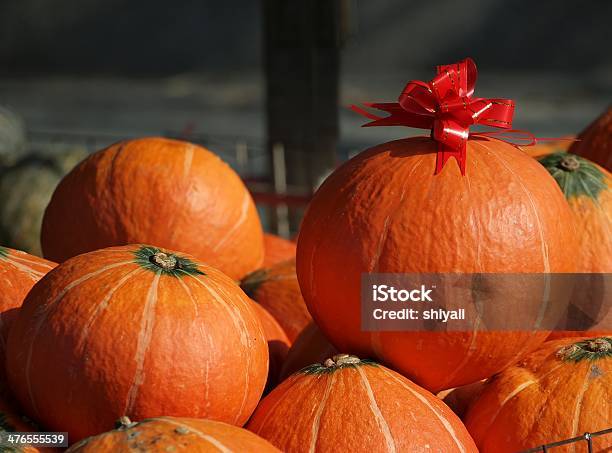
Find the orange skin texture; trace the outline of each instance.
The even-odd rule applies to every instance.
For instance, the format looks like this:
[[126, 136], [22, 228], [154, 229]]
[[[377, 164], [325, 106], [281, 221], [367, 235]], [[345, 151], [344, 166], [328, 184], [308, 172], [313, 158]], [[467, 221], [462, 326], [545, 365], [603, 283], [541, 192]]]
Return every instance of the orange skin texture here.
[[340, 167], [328, 178], [314, 196], [301, 225], [297, 254], [297, 274], [304, 299], [313, 318], [329, 340], [340, 350], [378, 359], [433, 392], [468, 384], [490, 376], [510, 365], [544, 341], [549, 332], [381, 332], [361, 332], [360, 286], [362, 273], [466, 272], [514, 273], [574, 272], [575, 264], [572, 254], [567, 253], [575, 243], [572, 214], [557, 184], [543, 166], [517, 148], [501, 141], [485, 139], [470, 140], [467, 145], [466, 175], [462, 176], [455, 160], [448, 161], [440, 174], [434, 175], [437, 144], [429, 138], [417, 137], [382, 144], [363, 152]]
[[276, 320], [267, 310], [253, 300], [252, 304], [259, 317], [268, 346], [269, 354], [269, 369], [266, 389], [271, 389], [277, 384], [281, 369], [283, 365], [291, 344], [284, 331]]
[[[556, 354], [564, 346], [580, 340], [575, 338], [568, 338], [545, 343], [517, 364], [508, 368], [487, 383], [480, 396], [471, 406], [465, 418], [465, 423], [482, 453], [492, 452], [499, 453], [520, 451], [557, 441], [571, 438], [587, 432], [594, 432], [612, 427], [612, 408], [609, 403], [612, 399], [612, 358], [575, 362], [563, 362]], [[594, 452], [608, 451], [612, 444], [609, 435], [593, 438]], [[552, 450], [560, 453], [586, 450], [586, 445], [583, 443], [556, 448]]]
[[575, 216], [576, 228], [580, 233], [578, 237], [578, 271], [592, 273], [612, 273], [612, 174], [601, 167], [597, 167], [604, 174], [604, 181], [607, 188], [600, 192], [597, 201], [585, 196], [571, 197], [568, 201], [571, 209]]
[[[210, 420], [187, 418], [160, 417], [141, 421], [133, 426], [119, 428], [84, 440], [68, 449], [67, 452], [75, 453], [122, 452], [128, 453], [136, 450], [151, 453], [159, 452], [164, 453], [177, 450], [201, 453], [216, 453], [223, 451], [274, 453], [281, 452], [263, 439], [244, 429], [224, 423]], [[223, 447], [227, 450], [221, 450], [219, 446]]]
[[247, 189], [236, 173], [216, 155], [202, 147], [186, 142], [161, 138], [144, 138], [117, 143], [88, 157], [64, 178], [55, 191], [43, 219], [41, 242], [44, 256], [60, 263], [75, 255], [110, 246], [138, 243], [146, 243], [187, 253], [237, 279], [260, 267], [263, 261], [263, 231], [255, 205]]
[[[39, 257], [14, 249], [4, 248], [6, 255], [0, 254], [0, 363], [4, 363], [6, 344], [10, 327], [22, 302], [34, 284], [40, 280], [44, 275], [56, 266], [56, 264]], [[5, 376], [4, 365], [0, 369], [0, 383], [5, 383]]]
[[596, 163], [605, 168], [612, 173], [612, 108], [610, 108], [600, 116], [583, 131], [578, 136], [580, 141], [574, 142], [568, 151], [586, 158]]
[[[604, 179], [607, 189], [600, 191], [597, 201], [585, 196], [569, 198], [568, 202], [575, 216], [579, 242], [576, 257], [578, 264], [578, 271], [588, 273], [612, 273], [612, 174], [601, 167], [597, 167], [604, 175]], [[607, 313], [594, 325], [586, 332], [553, 331], [548, 340], [567, 337], [612, 335], [612, 308], [608, 307]], [[589, 312], [588, 307], [583, 307], [583, 311]], [[574, 302], [581, 306], [580, 300]], [[612, 288], [607, 288], [608, 295]]]
[[264, 233], [264, 256], [263, 267], [269, 267], [278, 263], [291, 259], [295, 259], [296, 253], [296, 243], [275, 235], [268, 233]]
[[400, 375], [379, 365], [365, 365], [357, 367], [347, 367], [320, 374], [295, 373], [263, 399], [246, 427], [287, 453], [314, 451], [318, 453], [399, 451], [477, 452], [472, 439], [459, 419], [441, 400]]
[[292, 343], [299, 334], [312, 320], [302, 296], [296, 274], [295, 258], [276, 264], [268, 268], [264, 268], [246, 276], [241, 282], [241, 286], [246, 293], [265, 308], [280, 324]]
[[314, 322], [311, 322], [298, 336], [290, 348], [284, 363], [281, 373], [281, 380], [283, 380], [292, 374], [313, 363], [323, 362], [327, 358], [333, 356], [339, 352], [326, 338]]
[[142, 246], [132, 245], [105, 249], [78, 256], [61, 264], [38, 283], [29, 294], [11, 330], [7, 347], [7, 367], [9, 382], [20, 404], [28, 415], [51, 431], [68, 431], [73, 441], [102, 432], [124, 415], [136, 420], [163, 415], [208, 418], [239, 425], [244, 424], [256, 406], [265, 385], [268, 363], [268, 351], [262, 326], [249, 300], [235, 283], [223, 273], [192, 258], [203, 275], [174, 276], [153, 271], [135, 262], [134, 253]]

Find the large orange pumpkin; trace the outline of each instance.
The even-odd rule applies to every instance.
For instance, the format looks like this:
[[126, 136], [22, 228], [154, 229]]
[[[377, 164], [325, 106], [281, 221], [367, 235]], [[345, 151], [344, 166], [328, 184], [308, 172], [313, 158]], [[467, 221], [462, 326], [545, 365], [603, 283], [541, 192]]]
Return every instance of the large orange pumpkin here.
[[293, 242], [273, 234], [268, 233], [264, 233], [264, 256], [263, 267], [269, 267], [275, 264], [292, 259], [295, 259], [296, 253], [296, 244]]
[[280, 373], [291, 344], [284, 331], [274, 317], [264, 308], [258, 303], [253, 301], [252, 304], [259, 317], [268, 346], [269, 356], [269, 369], [266, 387], [266, 391], [274, 387], [278, 381]]
[[313, 363], [323, 362], [327, 358], [339, 353], [334, 346], [330, 344], [315, 323], [311, 322], [297, 337], [289, 350], [284, 362], [280, 375], [280, 379], [283, 380], [290, 375]]
[[612, 108], [610, 108], [599, 117], [583, 131], [579, 134], [578, 139], [569, 149], [570, 152], [586, 158], [594, 162], [612, 172]]
[[[479, 398], [471, 406], [464, 421], [482, 453], [516, 452], [575, 437], [587, 432], [594, 432], [612, 427], [612, 410], [610, 406], [612, 399], [612, 338], [607, 337], [582, 339], [565, 339], [548, 342], [526, 357], [519, 363], [505, 370], [487, 383]], [[594, 452], [611, 451], [612, 439], [608, 435], [593, 438]], [[579, 451], [576, 444], [553, 450], [561, 452]]]
[[10, 385], [26, 413], [50, 430], [69, 432], [72, 441], [104, 431], [123, 415], [136, 419], [164, 415], [208, 418], [240, 425], [246, 422], [261, 396], [267, 376], [268, 353], [262, 326], [248, 299], [233, 280], [214, 268], [203, 264], [188, 256], [148, 246], [133, 245], [104, 249], [77, 256], [63, 263], [43, 278], [28, 295], [10, 333], [7, 348], [7, 371]]
[[315, 364], [291, 376], [263, 399], [246, 427], [264, 438], [286, 453], [317, 452], [392, 452], [429, 450], [443, 452], [477, 452], [473, 441], [456, 415], [439, 399], [400, 375], [376, 363], [345, 354], [339, 354], [321, 364]]
[[298, 335], [312, 319], [302, 297], [296, 274], [295, 259], [290, 259], [267, 268], [263, 268], [248, 275], [241, 281], [241, 286], [247, 295], [262, 305], [279, 323], [292, 343]]
[[263, 439], [244, 429], [224, 423], [203, 419], [164, 417], [149, 419], [138, 422], [132, 422], [126, 417], [122, 417], [118, 423], [116, 429], [83, 440], [69, 448], [66, 452], [75, 453], [87, 453], [140, 451], [166, 453], [176, 451], [185, 451], [197, 453], [237, 452], [280, 453], [277, 449]]
[[[0, 363], [4, 364], [6, 343], [10, 326], [14, 319], [18, 310], [27, 294], [35, 283], [54, 267], [55, 263], [46, 260], [24, 252], [0, 246]], [[4, 383], [5, 377], [4, 366], [0, 366], [0, 383]]]
[[[612, 273], [612, 175], [604, 169], [586, 159], [568, 152], [552, 153], [540, 159], [540, 162], [556, 180], [564, 194], [574, 214], [577, 228], [578, 247], [573, 254], [577, 263], [577, 272], [600, 274]], [[611, 287], [606, 288], [606, 276], [595, 275], [590, 277], [588, 283], [581, 283], [570, 307], [572, 316], [580, 316], [594, 322], [590, 335], [596, 335], [612, 333], [612, 308], [609, 303], [604, 302], [605, 295], [610, 293]], [[551, 334], [551, 338], [585, 335], [585, 332], [570, 332], [556, 331]], [[612, 283], [608, 280], [607, 287]]]
[[557, 184], [541, 165], [514, 146], [492, 139], [470, 139], [467, 144], [467, 168], [463, 177], [454, 159], [447, 163], [439, 174], [435, 175], [437, 143], [430, 138], [417, 137], [385, 143], [363, 152], [344, 164], [328, 178], [314, 196], [301, 226], [297, 252], [297, 274], [304, 299], [312, 316], [325, 335], [339, 349], [377, 358], [431, 391], [435, 392], [481, 380], [507, 367], [544, 340], [548, 334], [544, 331], [500, 332], [474, 330], [470, 332], [366, 332], [361, 330], [360, 289], [363, 273], [525, 273], [572, 272], [575, 268], [574, 256], [566, 251], [575, 243], [572, 214]]
[[110, 246], [138, 243], [148, 243], [191, 254], [237, 279], [261, 266], [263, 258], [263, 232], [253, 200], [239, 176], [217, 156], [204, 148], [187, 142], [158, 138], [143, 138], [118, 143], [88, 157], [64, 178], [56, 189], [44, 215], [41, 242], [45, 257], [61, 262], [75, 255]]

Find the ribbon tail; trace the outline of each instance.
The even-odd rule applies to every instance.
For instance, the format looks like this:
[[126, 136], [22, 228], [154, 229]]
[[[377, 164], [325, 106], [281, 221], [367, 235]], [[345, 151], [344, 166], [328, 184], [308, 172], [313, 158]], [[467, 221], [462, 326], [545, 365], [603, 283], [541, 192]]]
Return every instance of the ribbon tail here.
[[442, 143], [438, 143], [438, 147], [436, 161], [436, 165], [435, 174], [439, 174], [448, 160], [454, 157], [457, 162], [462, 175], [465, 176], [466, 152], [466, 147], [464, 146], [459, 149], [455, 149], [447, 146]]
[[383, 117], [374, 114], [370, 112], [363, 108], [353, 104], [349, 106], [349, 109], [360, 115], [365, 117], [373, 121], [377, 121], [383, 119]]

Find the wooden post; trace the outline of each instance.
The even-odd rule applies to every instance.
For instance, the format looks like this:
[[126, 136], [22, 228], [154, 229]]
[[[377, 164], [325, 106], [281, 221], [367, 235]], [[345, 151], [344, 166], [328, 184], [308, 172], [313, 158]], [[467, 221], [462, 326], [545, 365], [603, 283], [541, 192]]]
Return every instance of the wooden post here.
[[[321, 176], [336, 166], [336, 148], [339, 130], [338, 111], [338, 86], [340, 63], [340, 48], [343, 37], [342, 18], [346, 0], [263, 0], [264, 15], [265, 66], [266, 74], [268, 150], [271, 156], [273, 144], [280, 143], [284, 145], [287, 184], [311, 190]], [[297, 230], [301, 213], [291, 212], [291, 228]], [[272, 225], [278, 223], [273, 212]]]

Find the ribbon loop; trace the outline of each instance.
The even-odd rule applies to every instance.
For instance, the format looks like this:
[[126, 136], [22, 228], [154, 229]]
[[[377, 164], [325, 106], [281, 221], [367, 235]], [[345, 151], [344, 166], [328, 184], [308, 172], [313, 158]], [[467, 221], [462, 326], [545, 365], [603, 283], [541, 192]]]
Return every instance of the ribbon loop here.
[[[515, 103], [508, 99], [495, 99], [473, 98], [474, 90], [477, 77], [477, 68], [472, 58], [467, 58], [457, 63], [437, 66], [437, 76], [428, 83], [420, 81], [410, 81], [400, 95], [397, 103], [369, 103], [364, 105], [368, 107], [386, 112], [388, 116], [382, 117], [356, 106], [350, 106], [354, 111], [373, 121], [363, 126], [391, 126], [398, 125], [432, 130], [432, 136], [438, 143], [436, 174], [441, 171], [448, 159], [453, 157], [457, 160], [462, 174], [465, 175], [465, 169], [467, 142], [470, 135], [506, 137], [493, 132], [469, 134], [469, 126], [477, 124], [503, 129], [511, 129]], [[530, 133], [527, 139], [536, 139]], [[507, 131], [516, 133], [520, 131]]]

